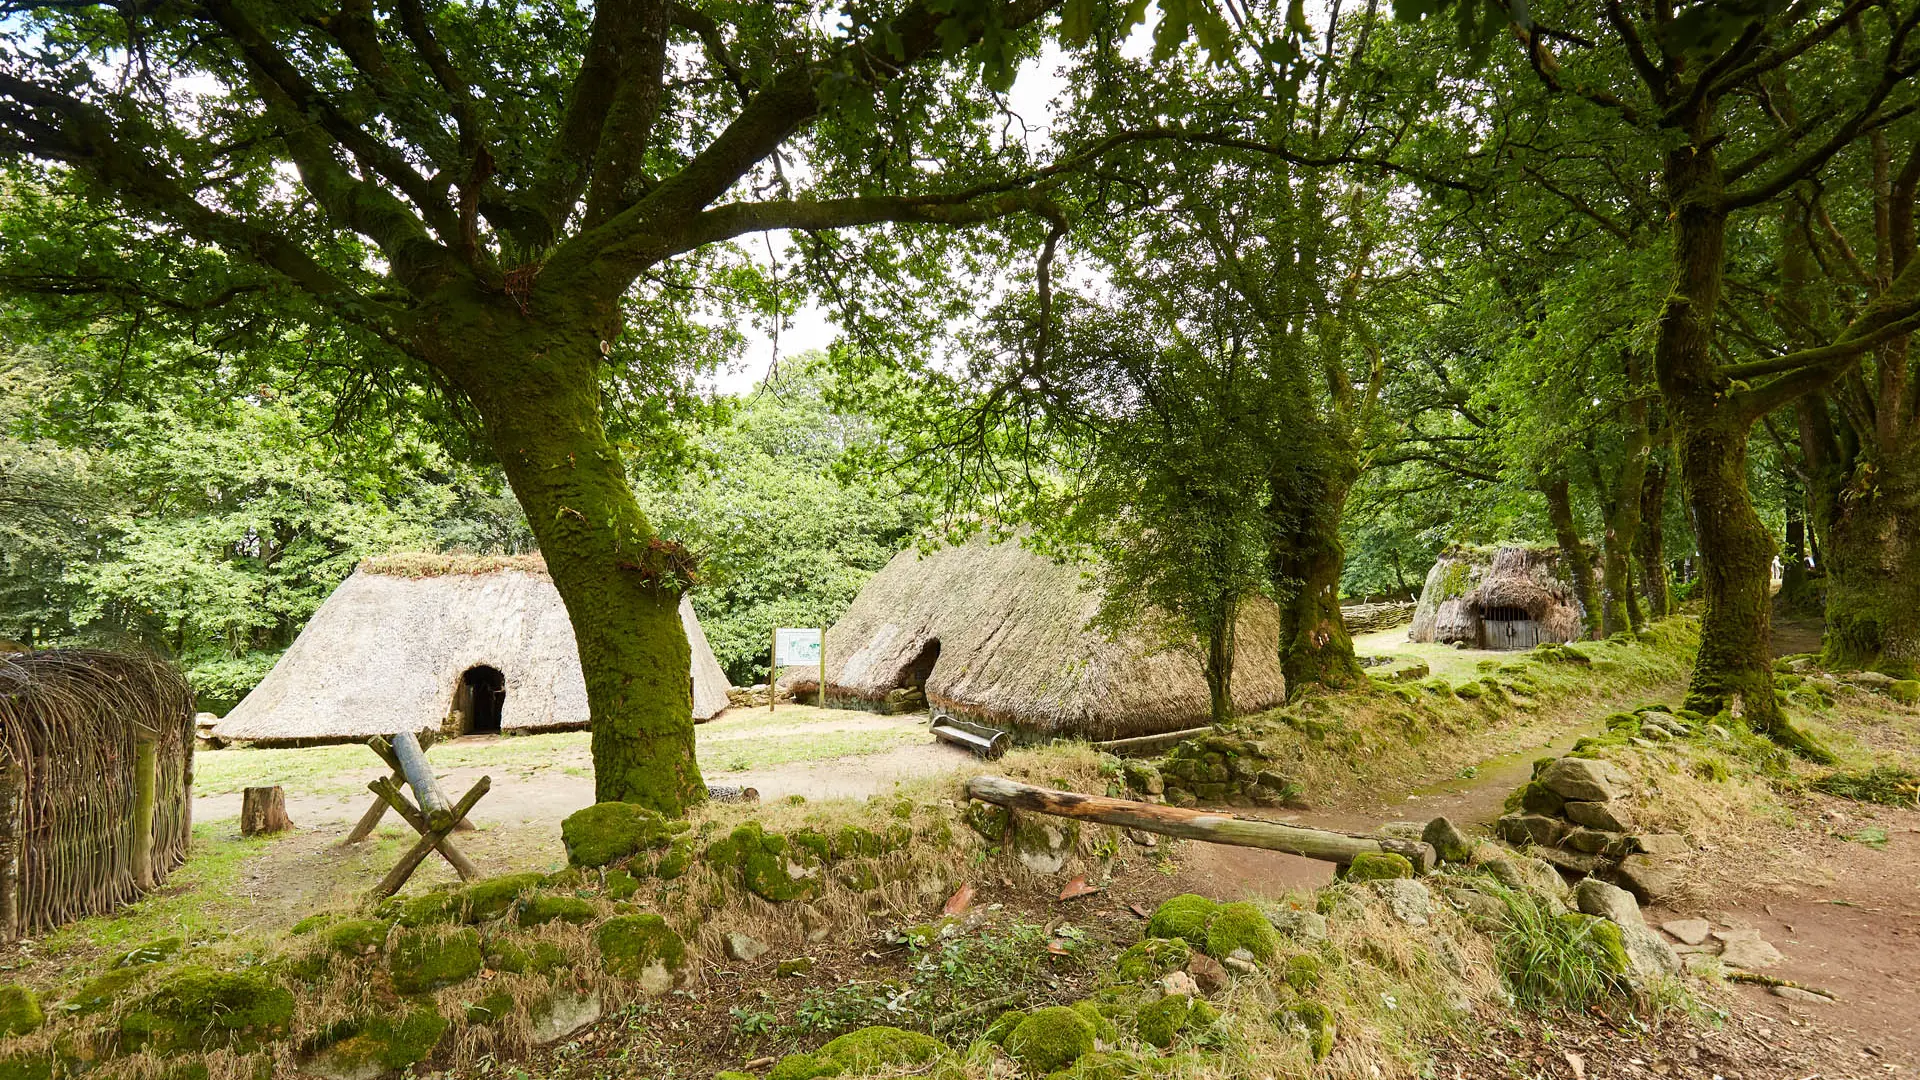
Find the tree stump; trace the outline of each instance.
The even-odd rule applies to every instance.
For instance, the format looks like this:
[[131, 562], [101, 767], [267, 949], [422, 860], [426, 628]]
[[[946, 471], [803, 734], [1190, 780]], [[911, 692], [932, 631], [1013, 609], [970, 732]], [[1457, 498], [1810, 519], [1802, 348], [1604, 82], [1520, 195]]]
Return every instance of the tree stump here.
[[265, 787], [249, 787], [244, 790], [240, 821], [242, 835], [247, 836], [276, 833], [294, 827], [286, 811], [284, 793], [280, 786]]

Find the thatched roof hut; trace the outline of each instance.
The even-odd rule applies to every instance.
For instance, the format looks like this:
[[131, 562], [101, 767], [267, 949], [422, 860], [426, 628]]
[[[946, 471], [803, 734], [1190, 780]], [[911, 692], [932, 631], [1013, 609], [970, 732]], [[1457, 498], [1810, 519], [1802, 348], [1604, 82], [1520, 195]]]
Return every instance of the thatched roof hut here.
[[1518, 547], [1482, 548], [1459, 546], [1444, 553], [1428, 574], [1409, 635], [1410, 640], [1498, 650], [1524, 649], [1546, 642], [1566, 643], [1582, 637], [1584, 610], [1573, 587], [1564, 577], [1563, 562], [1557, 547]]
[[42, 932], [79, 918], [106, 913], [159, 885], [186, 859], [191, 829], [193, 695], [172, 666], [153, 658], [87, 650], [60, 650], [0, 655], [0, 940]]
[[[590, 715], [574, 635], [562, 601], [539, 556], [493, 557], [402, 555], [366, 561], [327, 599], [265, 679], [213, 729], [216, 738], [264, 743], [299, 743], [362, 739], [403, 729], [458, 734], [495, 731], [527, 732], [585, 726]], [[689, 602], [681, 600], [680, 614], [692, 651], [691, 677], [695, 720], [709, 719], [727, 708], [729, 682], [713, 654]]]
[[[1060, 734], [1102, 739], [1161, 733], [1204, 724], [1210, 720], [1209, 697], [1197, 657], [1167, 645], [1146, 630], [1113, 640], [1088, 626], [1101, 601], [1078, 566], [1060, 564], [1013, 543], [976, 541], [926, 554], [903, 551], [867, 583], [844, 617], [827, 632], [827, 699], [830, 704], [874, 705], [903, 688], [921, 686], [930, 705], [1027, 734]], [[1278, 664], [1278, 618], [1274, 606], [1263, 598], [1245, 605], [1239, 624], [1233, 685], [1236, 710], [1249, 713], [1283, 704], [1286, 686]], [[792, 681], [797, 689], [812, 690], [818, 681], [797, 670]]]

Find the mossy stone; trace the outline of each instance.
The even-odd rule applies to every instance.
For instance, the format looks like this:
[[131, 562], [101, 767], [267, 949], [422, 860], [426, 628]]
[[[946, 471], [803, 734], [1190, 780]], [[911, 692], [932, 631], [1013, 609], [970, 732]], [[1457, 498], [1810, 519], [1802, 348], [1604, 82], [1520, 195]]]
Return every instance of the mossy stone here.
[[1920, 704], [1920, 680], [1909, 679], [1895, 680], [1888, 687], [1888, 694], [1895, 701], [1902, 704], [1911, 705]]
[[427, 1059], [439, 1045], [450, 1025], [447, 1019], [431, 1008], [411, 1007], [395, 1015], [377, 1014], [356, 1025], [353, 1034], [332, 1044], [319, 1056], [331, 1066], [330, 1071], [341, 1074], [365, 1070], [397, 1071]]
[[1176, 1070], [1165, 1067], [1171, 1063], [1163, 1061], [1149, 1061], [1124, 1052], [1096, 1051], [1080, 1058], [1067, 1068], [1048, 1075], [1047, 1080], [1131, 1080], [1135, 1078], [1163, 1075]]
[[884, 1068], [891, 1070], [925, 1065], [946, 1053], [945, 1045], [928, 1035], [887, 1026], [871, 1026], [842, 1035], [830, 1041], [818, 1050], [815, 1056], [835, 1063], [845, 1071], [865, 1073]]
[[758, 822], [749, 821], [736, 828], [727, 838], [709, 846], [704, 857], [713, 866], [733, 869], [746, 889], [763, 898], [775, 903], [814, 897], [819, 892], [819, 883], [817, 878], [795, 874], [795, 870], [805, 870], [817, 862], [811, 851], [801, 848], [790, 854], [786, 836], [765, 833]]
[[601, 802], [578, 811], [562, 821], [562, 838], [571, 865], [589, 867], [603, 867], [640, 852], [666, 846], [673, 834], [686, 828], [684, 823], [675, 823], [647, 807], [624, 802]]
[[517, 920], [521, 927], [531, 927], [558, 920], [580, 926], [590, 921], [597, 915], [593, 905], [585, 900], [568, 896], [536, 895], [522, 904]]
[[462, 900], [459, 894], [451, 891], [436, 891], [412, 897], [376, 912], [384, 917], [390, 912], [393, 919], [401, 926], [411, 928], [455, 923], [461, 921]]
[[692, 836], [681, 836], [675, 838], [654, 862], [651, 868], [652, 876], [661, 880], [672, 880], [683, 876], [692, 865], [695, 854], [695, 846]]
[[1631, 958], [1626, 947], [1620, 926], [1600, 917], [1570, 912], [1555, 917], [1562, 926], [1576, 933], [1584, 933], [1589, 951], [1608, 974], [1621, 977], [1630, 977], [1633, 970]]
[[31, 1054], [11, 1057], [0, 1058], [0, 1080], [52, 1080], [55, 1062], [46, 1054]]
[[1206, 941], [1206, 927], [1220, 907], [1214, 900], [1194, 894], [1184, 894], [1167, 899], [1148, 920], [1147, 932], [1150, 936], [1162, 938], [1181, 938], [1192, 944], [1201, 944]]
[[835, 872], [835, 878], [843, 887], [855, 892], [868, 892], [878, 888], [883, 882], [879, 873], [870, 862], [861, 861], [840, 867]]
[[1538, 781], [1532, 780], [1522, 787], [1519, 792], [1518, 807], [1524, 813], [1552, 816], [1558, 815], [1564, 807], [1565, 799]]
[[842, 1069], [837, 1063], [808, 1053], [786, 1055], [778, 1061], [767, 1074], [767, 1080], [816, 1080], [816, 1078], [837, 1076]]
[[1008, 1036], [1005, 1045], [1006, 1051], [1033, 1073], [1043, 1075], [1061, 1069], [1094, 1049], [1096, 1038], [1095, 1026], [1072, 1007], [1053, 1006], [1033, 1011], [1017, 1025]]
[[1075, 1003], [1070, 1007], [1081, 1013], [1094, 1027], [1097, 1043], [1111, 1044], [1119, 1039], [1119, 1030], [1112, 1018], [1102, 1010], [1100, 1004], [1092, 1000], [1083, 1000]]
[[602, 893], [606, 898], [616, 901], [627, 900], [638, 892], [640, 885], [639, 879], [626, 869], [618, 869], [607, 872], [602, 888]]
[[1179, 938], [1146, 938], [1130, 946], [1118, 955], [1112, 965], [1112, 980], [1126, 983], [1143, 984], [1153, 981], [1170, 972], [1184, 967], [1190, 959], [1191, 951], [1188, 942]]
[[1004, 1045], [1008, 1036], [1029, 1014], [1027, 1010], [1006, 1010], [999, 1014], [983, 1033], [981, 1038], [994, 1045]]
[[330, 949], [345, 955], [358, 957], [376, 954], [383, 948], [392, 924], [384, 920], [368, 919], [356, 919], [334, 924], [325, 931], [322, 938]]
[[1183, 994], [1169, 994], [1140, 1009], [1136, 1021], [1136, 1032], [1142, 1041], [1161, 1049], [1170, 1048], [1178, 1034], [1186, 1025], [1192, 1009], [1192, 999]]
[[287, 1033], [295, 1005], [292, 994], [260, 971], [226, 972], [193, 965], [172, 973], [158, 988], [119, 1020], [119, 1032], [123, 1045], [130, 1049], [149, 1049], [159, 1053], [226, 1048], [248, 1052]]
[[989, 843], [999, 844], [1005, 837], [1012, 820], [1010, 811], [1001, 806], [980, 802], [971, 802], [963, 813], [963, 818], [967, 825]]
[[145, 972], [137, 967], [111, 970], [91, 980], [63, 1002], [64, 1006], [71, 1011], [84, 1015], [99, 1011], [112, 1003], [122, 990], [139, 980]]
[[512, 994], [504, 989], [495, 989], [468, 1005], [466, 1012], [467, 1021], [471, 1024], [489, 1024], [497, 1022], [512, 1013], [515, 1005], [515, 1000]]
[[499, 876], [477, 882], [462, 891], [459, 898], [460, 913], [467, 922], [479, 922], [505, 915], [511, 910], [522, 895], [546, 884], [546, 875], [538, 873], [522, 873]]
[[29, 988], [16, 984], [0, 985], [0, 1036], [24, 1035], [37, 1029], [44, 1023], [45, 1017], [37, 995]]
[[1286, 983], [1295, 991], [1303, 994], [1318, 986], [1323, 977], [1322, 965], [1317, 957], [1311, 954], [1302, 953], [1289, 957], [1283, 968], [1283, 976]]
[[1274, 1021], [1278, 1027], [1307, 1040], [1314, 1060], [1319, 1063], [1330, 1054], [1336, 1038], [1337, 1028], [1332, 1012], [1321, 1003], [1308, 1001], [1288, 1006], [1275, 1014]]
[[317, 913], [303, 918], [296, 922], [290, 929], [290, 934], [298, 936], [312, 933], [343, 917], [337, 913]]
[[1278, 953], [1281, 942], [1277, 932], [1258, 906], [1246, 901], [1221, 905], [1206, 929], [1205, 950], [1216, 958], [1223, 959], [1244, 948], [1260, 963], [1269, 962]]
[[1410, 860], [1404, 856], [1394, 852], [1362, 852], [1347, 867], [1343, 875], [1344, 880], [1356, 882], [1410, 878], [1416, 876]]
[[803, 956], [779, 961], [776, 966], [776, 977], [798, 977], [811, 973], [815, 965], [815, 959], [809, 956]]
[[160, 962], [171, 958], [178, 954], [184, 946], [183, 938], [176, 936], [154, 940], [121, 954], [114, 960], [112, 967], [125, 968]]
[[570, 960], [566, 953], [557, 946], [547, 941], [535, 941], [525, 946], [511, 940], [498, 940], [490, 943], [486, 956], [487, 966], [493, 970], [516, 974], [545, 974], [570, 966]]
[[687, 961], [686, 943], [660, 916], [653, 914], [617, 916], [602, 924], [595, 936], [605, 970], [616, 976], [638, 980], [651, 992], [664, 992]]
[[402, 931], [394, 937], [389, 957], [389, 973], [396, 990], [403, 994], [423, 993], [459, 983], [476, 975], [484, 966], [484, 954], [479, 933], [469, 927], [445, 934], [429, 927]]

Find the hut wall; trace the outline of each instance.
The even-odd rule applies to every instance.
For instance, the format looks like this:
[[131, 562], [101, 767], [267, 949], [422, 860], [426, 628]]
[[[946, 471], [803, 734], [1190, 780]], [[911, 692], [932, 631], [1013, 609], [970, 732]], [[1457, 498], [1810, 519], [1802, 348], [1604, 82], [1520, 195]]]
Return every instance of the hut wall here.
[[[171, 667], [155, 659], [92, 651], [68, 650], [0, 657], [0, 841], [0, 935], [40, 933], [76, 919], [109, 912], [160, 882], [186, 859], [191, 830], [193, 707], [191, 690]], [[136, 744], [149, 737], [155, 744], [155, 798], [149, 883], [136, 880]], [[10, 890], [12, 920], [4, 908]]]

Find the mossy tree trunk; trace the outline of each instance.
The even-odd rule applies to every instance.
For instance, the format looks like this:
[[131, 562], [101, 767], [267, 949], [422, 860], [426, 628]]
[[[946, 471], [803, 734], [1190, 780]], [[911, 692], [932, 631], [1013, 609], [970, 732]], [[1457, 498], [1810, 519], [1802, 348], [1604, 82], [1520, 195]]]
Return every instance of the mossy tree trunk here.
[[1635, 539], [1634, 552], [1639, 569], [1638, 578], [1649, 619], [1657, 619], [1672, 614], [1673, 607], [1664, 540], [1664, 520], [1667, 490], [1667, 468], [1663, 461], [1649, 466], [1641, 494], [1642, 506], [1641, 525]]
[[1555, 473], [1537, 478], [1536, 487], [1546, 498], [1550, 521], [1577, 596], [1583, 607], [1584, 636], [1590, 639], [1599, 635], [1602, 614], [1600, 597], [1595, 587], [1594, 572], [1590, 550], [1581, 537], [1572, 508], [1570, 486], [1564, 474]]
[[1237, 640], [1237, 620], [1239, 605], [1237, 596], [1223, 599], [1208, 628], [1203, 673], [1208, 688], [1212, 723], [1225, 724], [1235, 716], [1232, 694], [1232, 686]]
[[[1299, 500], [1299, 506], [1282, 506], [1277, 496], [1269, 507], [1269, 577], [1279, 603], [1280, 659], [1289, 697], [1310, 685], [1340, 688], [1358, 685], [1364, 677], [1341, 613], [1340, 592], [1345, 552], [1340, 533], [1344, 505], [1351, 482], [1351, 470], [1341, 470], [1339, 476], [1320, 483], [1317, 497]], [[1276, 492], [1287, 485], [1274, 484]]]
[[1900, 448], [1901, 453], [1862, 462], [1844, 496], [1827, 555], [1827, 629], [1823, 652], [1833, 666], [1877, 669], [1907, 679], [1920, 674], [1920, 449], [1910, 444]]
[[1637, 601], [1633, 593], [1631, 558], [1642, 524], [1642, 496], [1653, 444], [1647, 404], [1639, 394], [1642, 368], [1638, 358], [1629, 351], [1624, 359], [1627, 392], [1632, 396], [1625, 409], [1626, 438], [1622, 461], [1610, 485], [1603, 485], [1594, 455], [1596, 490], [1604, 492], [1602, 549], [1603, 605], [1601, 628], [1603, 635], [1639, 629], [1641, 622]]

